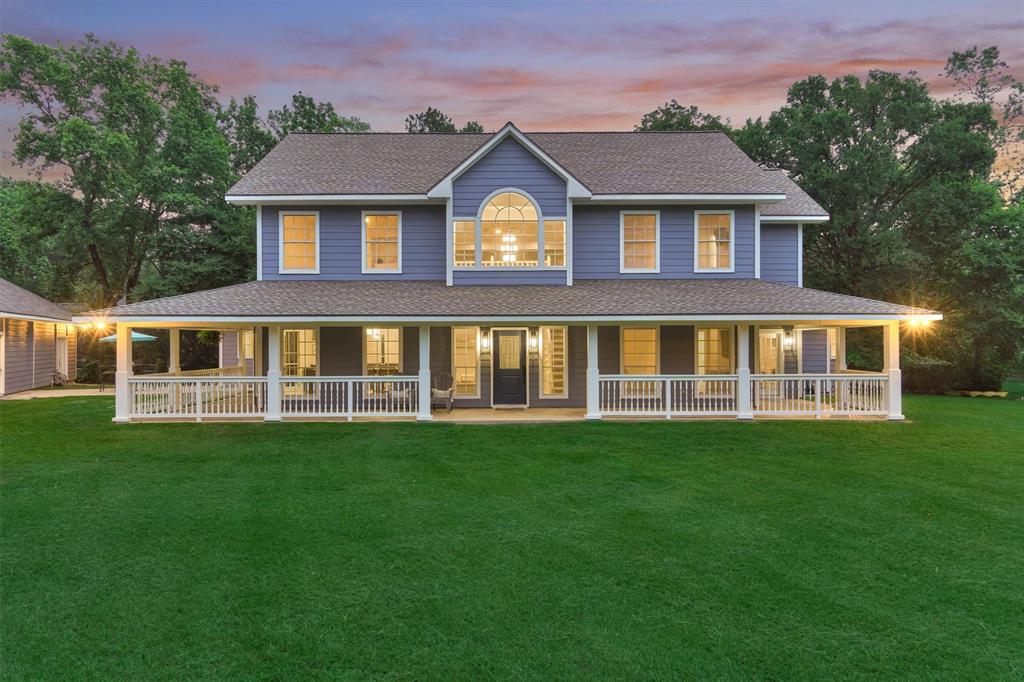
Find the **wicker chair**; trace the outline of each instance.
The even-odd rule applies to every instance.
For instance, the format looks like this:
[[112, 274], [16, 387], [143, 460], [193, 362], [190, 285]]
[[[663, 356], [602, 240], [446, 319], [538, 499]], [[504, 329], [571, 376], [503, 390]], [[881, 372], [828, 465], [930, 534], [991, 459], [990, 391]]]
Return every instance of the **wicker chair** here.
[[449, 413], [452, 411], [454, 395], [454, 380], [451, 374], [443, 372], [432, 373], [431, 380], [431, 409], [438, 407], [446, 408]]

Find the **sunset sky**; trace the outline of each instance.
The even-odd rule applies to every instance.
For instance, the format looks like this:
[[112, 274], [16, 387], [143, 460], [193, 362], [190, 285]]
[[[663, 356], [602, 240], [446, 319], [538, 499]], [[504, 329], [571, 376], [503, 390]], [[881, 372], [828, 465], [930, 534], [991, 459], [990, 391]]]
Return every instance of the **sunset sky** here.
[[[526, 130], [630, 129], [644, 113], [672, 98], [739, 121], [768, 113], [784, 101], [787, 85], [809, 74], [865, 73], [869, 69], [915, 70], [935, 85], [948, 53], [974, 45], [998, 45], [1018, 75], [1024, 75], [1024, 0], [985, 2], [723, 2], [651, 3], [573, 2], [555, 3], [299, 2], [214, 0], [182, 1], [0, 0], [0, 30], [48, 43], [75, 41], [86, 31], [162, 57], [183, 59], [205, 80], [218, 84], [224, 97], [255, 94], [263, 110], [284, 104], [296, 90], [333, 103], [339, 112], [364, 118], [377, 130], [402, 130], [405, 115], [435, 105], [460, 122], [477, 119], [490, 131], [510, 119]], [[17, 122], [17, 108], [7, 103], [0, 105], [0, 127], [5, 157], [10, 148], [10, 128]], [[10, 173], [7, 158], [0, 169]]]

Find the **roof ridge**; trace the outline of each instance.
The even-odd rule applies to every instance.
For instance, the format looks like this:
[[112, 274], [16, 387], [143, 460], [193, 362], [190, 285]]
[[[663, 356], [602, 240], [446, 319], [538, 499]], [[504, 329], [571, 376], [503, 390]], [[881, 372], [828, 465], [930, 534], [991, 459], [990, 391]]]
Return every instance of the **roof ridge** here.
[[[297, 136], [301, 135], [318, 136], [374, 136], [397, 135], [470, 136], [492, 136], [501, 131], [476, 132], [444, 131], [420, 133], [412, 133], [405, 131], [318, 131], [314, 132], [302, 131], [289, 132], [286, 136]], [[717, 130], [654, 130], [568, 130], [564, 131], [542, 130], [524, 130], [516, 128], [525, 135], [541, 134], [549, 135], [580, 134], [596, 135], [619, 134], [652, 134], [656, 135], [669, 134], [717, 134], [726, 135], [725, 131]]]

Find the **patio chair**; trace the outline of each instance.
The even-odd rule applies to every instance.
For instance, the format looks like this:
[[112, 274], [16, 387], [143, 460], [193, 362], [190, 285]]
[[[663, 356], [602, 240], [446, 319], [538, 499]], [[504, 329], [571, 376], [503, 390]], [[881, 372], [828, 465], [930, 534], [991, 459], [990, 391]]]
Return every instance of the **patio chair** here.
[[432, 373], [431, 380], [431, 411], [436, 406], [446, 408], [449, 413], [452, 411], [454, 395], [454, 380], [451, 374], [443, 372]]

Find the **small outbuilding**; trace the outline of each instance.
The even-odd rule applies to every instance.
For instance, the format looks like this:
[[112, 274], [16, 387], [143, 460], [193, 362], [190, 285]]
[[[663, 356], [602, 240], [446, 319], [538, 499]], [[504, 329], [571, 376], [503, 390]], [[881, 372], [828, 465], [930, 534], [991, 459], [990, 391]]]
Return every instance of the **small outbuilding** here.
[[51, 385], [60, 381], [75, 379], [77, 340], [71, 313], [60, 306], [0, 277], [0, 395]]

